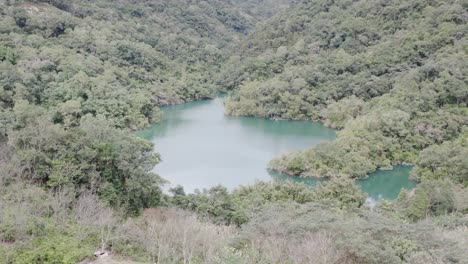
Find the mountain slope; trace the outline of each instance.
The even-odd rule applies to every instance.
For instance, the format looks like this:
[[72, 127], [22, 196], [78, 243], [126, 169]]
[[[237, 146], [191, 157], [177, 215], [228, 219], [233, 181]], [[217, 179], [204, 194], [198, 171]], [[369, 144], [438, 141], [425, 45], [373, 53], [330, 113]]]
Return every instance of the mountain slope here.
[[219, 83], [234, 91], [226, 103], [226, 113], [234, 115], [245, 115], [277, 119], [321, 120], [330, 126], [344, 130], [339, 133], [337, 141], [300, 153], [286, 156], [272, 162], [273, 168], [296, 175], [333, 177], [338, 176], [362, 177], [378, 168], [386, 168], [393, 164], [418, 162], [418, 153], [429, 146], [460, 138], [467, 126], [468, 78], [467, 50], [468, 14], [465, 6], [460, 1], [354, 1], [344, 0], [334, 1], [323, 0], [319, 1], [305, 1], [268, 20], [263, 26], [250, 34], [237, 55], [232, 56], [226, 65]]
[[24, 99], [31, 103], [46, 107], [55, 115], [54, 119], [62, 124], [67, 111], [78, 117], [90, 113], [94, 115], [101, 114], [114, 121], [117, 127], [140, 128], [159, 118], [158, 106], [212, 97], [215, 90], [212, 80], [219, 64], [223, 60], [225, 47], [236, 42], [252, 26], [252, 22], [238, 10], [229, 5], [217, 0], [190, 3], [182, 0], [160, 1], [3, 1], [1, 12], [0, 48], [15, 58], [2, 60], [3, 71], [1, 100], [6, 108], [14, 104], [14, 100]]

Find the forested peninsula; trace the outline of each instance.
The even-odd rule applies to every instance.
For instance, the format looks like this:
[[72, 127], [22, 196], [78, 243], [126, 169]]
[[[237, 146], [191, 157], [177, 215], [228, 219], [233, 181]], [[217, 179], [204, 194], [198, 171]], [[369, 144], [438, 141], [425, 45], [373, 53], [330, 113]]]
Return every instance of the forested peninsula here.
[[[0, 263], [12, 264], [103, 263], [338, 263], [468, 263], [468, 3], [458, 0], [163, 0], [0, 0]], [[152, 171], [165, 157], [152, 142], [137, 136], [135, 132], [163, 119], [161, 107], [214, 98], [223, 93], [225, 114], [277, 120], [302, 120], [322, 123], [338, 131], [336, 139], [277, 157], [268, 164], [270, 169], [299, 177], [316, 177], [329, 179], [312, 188], [303, 184], [287, 182], [262, 182], [229, 190], [222, 185], [188, 194], [181, 185], [167, 190], [168, 180]], [[400, 164], [414, 165], [410, 176], [418, 183], [413, 190], [402, 190], [398, 198], [369, 206], [366, 195], [353, 181], [380, 169], [388, 169]]]

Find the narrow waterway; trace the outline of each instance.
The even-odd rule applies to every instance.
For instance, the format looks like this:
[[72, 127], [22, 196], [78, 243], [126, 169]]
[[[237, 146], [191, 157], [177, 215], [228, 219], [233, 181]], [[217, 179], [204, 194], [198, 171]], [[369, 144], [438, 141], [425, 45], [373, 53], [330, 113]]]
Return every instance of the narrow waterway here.
[[[415, 181], [410, 180], [409, 177], [412, 167], [413, 166], [396, 166], [391, 170], [379, 170], [371, 174], [365, 179], [357, 179], [356, 184], [361, 187], [362, 190], [368, 194], [370, 203], [374, 202], [380, 200], [380, 199], [393, 200], [397, 198], [402, 188], [409, 190], [413, 189], [416, 185]], [[327, 180], [325, 179], [303, 178], [297, 177], [293, 177], [272, 171], [270, 173], [275, 180], [280, 181], [290, 181], [303, 183], [310, 186], [314, 186], [319, 182]]]
[[[288, 151], [304, 149], [322, 142], [334, 140], [336, 136], [335, 131], [325, 127], [320, 123], [297, 121], [275, 121], [257, 118], [225, 116], [221, 97], [217, 99], [195, 102], [163, 108], [164, 114], [163, 121], [137, 133], [140, 136], [152, 141], [155, 145], [155, 150], [161, 154], [162, 162], [155, 167], [154, 172], [171, 182], [171, 185], [182, 185], [187, 192], [192, 192], [196, 189], [208, 188], [220, 184], [230, 189], [243, 185], [252, 184], [256, 181], [285, 180], [301, 181], [314, 186], [317, 180], [292, 177], [268, 171], [266, 167], [268, 162], [273, 158]], [[408, 179], [410, 167], [401, 166], [392, 171], [380, 171], [373, 174], [366, 180], [360, 180], [356, 182], [374, 199], [384, 198], [395, 199], [401, 188], [412, 188], [414, 183]]]

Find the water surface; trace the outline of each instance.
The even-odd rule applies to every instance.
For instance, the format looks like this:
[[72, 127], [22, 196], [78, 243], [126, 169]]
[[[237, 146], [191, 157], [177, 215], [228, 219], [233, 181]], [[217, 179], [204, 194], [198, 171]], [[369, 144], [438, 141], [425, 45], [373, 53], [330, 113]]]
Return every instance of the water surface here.
[[192, 192], [196, 189], [208, 188], [220, 184], [232, 189], [240, 185], [249, 185], [258, 180], [268, 181], [272, 179], [266, 168], [269, 161], [275, 157], [288, 151], [304, 149], [324, 141], [330, 141], [336, 138], [335, 131], [325, 127], [319, 123], [295, 121], [274, 121], [265, 119], [245, 117], [232, 117], [224, 115], [224, 109], [221, 98], [210, 100], [194, 102], [163, 108], [163, 121], [143, 131], [138, 131], [138, 135], [150, 140], [155, 144], [155, 150], [161, 154], [162, 162], [155, 167], [154, 171], [172, 183], [182, 185], [187, 192]]
[[[316, 145], [321, 142], [334, 140], [336, 136], [335, 131], [315, 122], [293, 121], [276, 121], [258, 118], [242, 117], [232, 117], [224, 115], [224, 110], [221, 97], [213, 100], [194, 102], [163, 108], [164, 115], [163, 121], [137, 133], [140, 136], [152, 141], [155, 145], [155, 150], [161, 154], [162, 162], [155, 167], [154, 172], [170, 181], [171, 185], [182, 185], [187, 193], [221, 184], [229, 189], [244, 185], [253, 184], [257, 181], [284, 180], [300, 181], [312, 186], [316, 185], [317, 179], [306, 179], [279, 174], [266, 169], [268, 161], [287, 151], [299, 150]], [[408, 179], [409, 169], [404, 167], [392, 171], [380, 171], [370, 175], [368, 179], [356, 182], [373, 198], [378, 199], [382, 198], [395, 199], [402, 187], [411, 187]]]
[[[391, 170], [379, 170], [371, 174], [365, 179], [358, 179], [355, 181], [357, 185], [361, 187], [362, 191], [366, 193], [369, 197], [368, 202], [372, 203], [381, 199], [392, 200], [396, 199], [402, 189], [412, 190], [416, 186], [415, 182], [409, 179], [409, 177], [412, 166], [396, 166]], [[289, 181], [303, 183], [309, 186], [314, 186], [319, 182], [327, 181], [326, 179], [304, 178], [298, 177], [294, 177], [276, 172], [270, 172], [273, 178], [278, 181]]]

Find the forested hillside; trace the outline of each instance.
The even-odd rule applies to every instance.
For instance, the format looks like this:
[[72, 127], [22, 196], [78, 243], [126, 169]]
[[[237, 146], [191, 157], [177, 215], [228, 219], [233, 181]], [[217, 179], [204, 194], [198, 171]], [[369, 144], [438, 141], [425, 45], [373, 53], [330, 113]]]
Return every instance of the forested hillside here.
[[[163, 199], [160, 187], [164, 182], [160, 177], [150, 172], [160, 159], [158, 154], [154, 154], [152, 144], [127, 132], [160, 120], [159, 106], [213, 97], [216, 91], [213, 80], [220, 64], [226, 56], [229, 45], [234, 45], [253, 25], [252, 17], [222, 1], [89, 1], [79, 0], [25, 1], [1, 0], [0, 5], [0, 180], [1, 187], [0, 212], [0, 263], [72, 263], [92, 254], [86, 247], [89, 237], [86, 232], [79, 238], [69, 236], [83, 231], [71, 212], [80, 200], [74, 200], [88, 192], [94, 198], [98, 195], [101, 201], [86, 205], [85, 212], [93, 212], [93, 205], [105, 214], [111, 212], [107, 207], [111, 207], [125, 215], [138, 215], [143, 209], [161, 205]], [[85, 251], [84, 255], [77, 249], [68, 253], [55, 244], [63, 242], [72, 247], [82, 244]], [[89, 223], [84, 229], [93, 229]], [[37, 248], [38, 252], [32, 252], [31, 247]]]
[[42, 106], [54, 114], [53, 121], [68, 126], [76, 126], [80, 117], [87, 114], [102, 115], [115, 122], [116, 127], [134, 129], [143, 127], [159, 119], [158, 106], [212, 97], [215, 91], [213, 80], [219, 64], [223, 59], [227, 45], [237, 43], [240, 35], [245, 34], [252, 25], [250, 18], [221, 1], [203, 1], [191, 3], [186, 1], [5, 1], [1, 6], [1, 40], [0, 53], [2, 57], [2, 101], [4, 108], [10, 108], [17, 100], [24, 100], [31, 104]]
[[419, 178], [436, 178], [447, 177], [458, 183], [468, 183], [467, 140], [468, 111], [467, 54], [467, 6], [460, 1], [354, 1], [342, 0], [336, 1], [321, 0], [304, 2], [271, 19], [249, 36], [238, 53], [233, 55], [225, 65], [220, 84], [234, 91], [226, 103], [227, 114], [253, 116], [277, 119], [321, 120], [330, 126], [341, 130], [337, 140], [300, 153], [290, 154], [273, 161], [270, 167], [296, 175], [326, 177], [363, 177], [378, 168], [387, 168], [400, 163], [416, 164], [415, 176]]
[[159, 205], [161, 195], [159, 187], [163, 181], [150, 172], [159, 159], [158, 155], [152, 153], [152, 144], [130, 134], [126, 130], [141, 128], [160, 119], [159, 106], [212, 97], [216, 91], [212, 80], [218, 66], [223, 60], [226, 46], [237, 42], [240, 35], [245, 34], [252, 24], [242, 12], [220, 1], [201, 2], [173, 1], [58, 1], [1, 1], [0, 56], [0, 138], [2, 171], [0, 181], [6, 183], [22, 180], [55, 190], [69, 189], [73, 191], [90, 190], [97, 193], [110, 205], [129, 213], [137, 213], [143, 208]]
[[284, 10], [289, 7], [293, 6], [296, 4], [301, 2], [301, 0], [227, 0], [224, 2], [227, 2], [239, 9], [243, 12], [251, 16], [255, 20], [261, 22], [264, 18], [268, 18]]
[[[468, 190], [468, 45], [468, 6], [464, 1], [418, 0], [413, 1], [313, 0], [0, 0], [0, 263], [13, 264], [91, 263], [98, 258], [94, 251], [109, 252], [123, 263], [304, 263], [468, 263]], [[271, 168], [294, 175], [329, 177], [328, 181], [313, 188], [297, 183], [258, 183], [228, 191], [223, 185], [189, 194], [180, 186], [163, 192], [167, 180], [151, 171], [162, 160], [152, 143], [136, 136], [133, 132], [161, 120], [160, 106], [210, 98], [228, 90], [225, 106], [227, 114], [277, 119], [316, 120], [339, 130], [337, 139], [300, 152], [288, 154], [271, 162]], [[367, 196], [349, 178], [364, 177], [370, 172], [400, 163], [414, 163], [413, 176], [419, 183], [413, 191], [402, 191], [396, 201], [382, 201], [372, 208], [366, 203]], [[181, 144], [173, 147], [189, 151]]]

